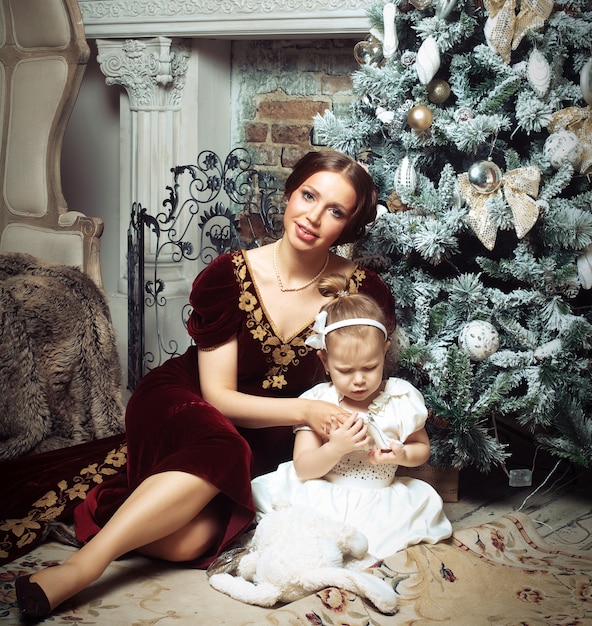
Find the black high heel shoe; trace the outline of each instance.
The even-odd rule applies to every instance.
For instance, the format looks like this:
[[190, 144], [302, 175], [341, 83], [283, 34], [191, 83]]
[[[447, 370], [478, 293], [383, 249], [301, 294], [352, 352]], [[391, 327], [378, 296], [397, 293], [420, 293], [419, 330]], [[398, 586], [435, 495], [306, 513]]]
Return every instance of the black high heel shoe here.
[[29, 581], [30, 575], [18, 577], [15, 581], [15, 587], [18, 605], [22, 617], [28, 620], [40, 620], [48, 616], [51, 612], [51, 608], [47, 597], [42, 588], [37, 583]]

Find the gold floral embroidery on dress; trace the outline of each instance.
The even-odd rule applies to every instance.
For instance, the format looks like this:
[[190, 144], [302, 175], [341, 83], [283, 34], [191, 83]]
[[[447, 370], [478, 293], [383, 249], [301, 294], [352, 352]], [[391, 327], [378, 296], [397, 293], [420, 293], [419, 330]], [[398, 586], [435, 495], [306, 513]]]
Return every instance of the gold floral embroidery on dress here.
[[359, 287], [362, 283], [366, 276], [364, 268], [358, 266], [354, 271], [351, 276], [349, 282], [348, 291], [351, 293], [358, 293]]
[[[285, 343], [276, 335], [272, 326], [265, 316], [263, 309], [260, 305], [252, 280], [248, 280], [248, 270], [243, 252], [237, 251], [232, 257], [235, 268], [235, 275], [241, 291], [238, 304], [240, 310], [245, 311], [247, 319], [246, 325], [255, 341], [260, 342], [262, 352], [268, 355], [269, 368], [262, 383], [262, 389], [281, 389], [288, 384], [286, 374], [290, 367], [299, 363], [301, 358], [313, 349], [305, 345], [306, 336], [301, 333]], [[353, 273], [349, 282], [349, 291], [354, 294], [365, 277], [365, 271], [358, 267]]]
[[24, 517], [17, 519], [5, 519], [0, 522], [0, 544], [0, 559], [7, 559], [20, 550], [39, 541], [43, 534], [45, 525], [51, 521], [59, 519], [68, 504], [76, 501], [80, 502], [85, 499], [88, 492], [97, 484], [102, 483], [104, 479], [117, 474], [126, 463], [128, 446], [124, 443], [109, 452], [101, 463], [93, 463], [81, 469], [78, 475], [74, 475], [70, 480], [62, 480], [57, 483], [54, 489], [49, 490], [34, 503], [31, 510]]

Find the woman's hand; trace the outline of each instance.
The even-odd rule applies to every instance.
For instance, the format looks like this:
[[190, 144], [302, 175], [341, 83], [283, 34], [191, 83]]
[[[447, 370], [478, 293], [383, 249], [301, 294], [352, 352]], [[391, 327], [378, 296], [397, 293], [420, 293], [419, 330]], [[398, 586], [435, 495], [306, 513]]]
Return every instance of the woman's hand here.
[[326, 440], [334, 424], [340, 424], [352, 414], [345, 412], [340, 406], [321, 400], [300, 399], [300, 401], [309, 403], [306, 410], [306, 423], [319, 435]]
[[292, 426], [300, 424], [308, 424], [319, 436], [326, 436], [330, 429], [333, 415], [339, 421], [343, 421], [343, 410], [337, 405], [324, 401], [301, 398], [281, 398], [255, 395], [239, 392], [237, 386], [238, 343], [236, 337], [212, 350], [198, 350], [198, 360], [200, 387], [203, 398], [238, 426], [249, 428], [260, 428], [278, 426]]

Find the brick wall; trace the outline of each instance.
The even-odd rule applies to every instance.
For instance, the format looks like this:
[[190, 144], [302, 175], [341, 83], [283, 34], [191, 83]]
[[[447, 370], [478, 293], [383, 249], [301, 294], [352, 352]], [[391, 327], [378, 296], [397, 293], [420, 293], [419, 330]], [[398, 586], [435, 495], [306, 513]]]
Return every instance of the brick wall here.
[[233, 144], [247, 147], [253, 156], [257, 167], [273, 174], [281, 187], [294, 163], [304, 154], [312, 149], [322, 149], [314, 140], [312, 134], [314, 116], [330, 108], [337, 115], [352, 102], [351, 75], [358, 67], [353, 55], [353, 48], [357, 40], [345, 39], [323, 40], [290, 40], [234, 41], [232, 59], [233, 59], [232, 82], [234, 114], [233, 125]]

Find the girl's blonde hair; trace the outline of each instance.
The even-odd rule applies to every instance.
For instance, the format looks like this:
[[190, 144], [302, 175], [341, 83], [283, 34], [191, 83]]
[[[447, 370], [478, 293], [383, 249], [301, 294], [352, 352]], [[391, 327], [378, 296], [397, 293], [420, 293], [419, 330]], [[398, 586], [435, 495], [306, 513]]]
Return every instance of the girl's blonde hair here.
[[[330, 274], [319, 281], [319, 291], [322, 295], [332, 299], [320, 309], [327, 312], [327, 325], [344, 320], [355, 318], [368, 318], [376, 321], [386, 326], [386, 316], [375, 300], [366, 294], [348, 292], [348, 280], [345, 276], [338, 274]], [[327, 339], [334, 335], [344, 336], [345, 335], [361, 337], [366, 337], [369, 331], [376, 332], [383, 338], [383, 333], [378, 329], [370, 326], [360, 325], [354, 325], [336, 329], [327, 335]]]

